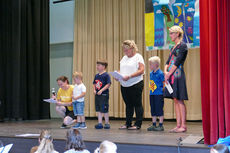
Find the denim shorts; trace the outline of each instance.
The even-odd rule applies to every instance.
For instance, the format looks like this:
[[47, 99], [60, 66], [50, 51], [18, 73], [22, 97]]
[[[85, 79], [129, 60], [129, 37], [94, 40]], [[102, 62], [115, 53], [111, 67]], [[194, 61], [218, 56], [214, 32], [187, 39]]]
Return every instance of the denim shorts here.
[[83, 116], [84, 114], [84, 109], [85, 103], [83, 102], [74, 101], [72, 104], [73, 106], [73, 111], [75, 116]]

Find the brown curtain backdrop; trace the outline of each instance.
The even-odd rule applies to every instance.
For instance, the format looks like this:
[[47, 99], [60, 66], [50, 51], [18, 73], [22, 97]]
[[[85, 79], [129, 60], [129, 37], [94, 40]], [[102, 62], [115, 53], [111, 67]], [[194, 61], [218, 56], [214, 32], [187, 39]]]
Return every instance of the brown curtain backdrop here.
[[[143, 97], [144, 115], [145, 118], [151, 118], [149, 100], [149, 72], [150, 74], [148, 60], [151, 56], [158, 55], [161, 59], [161, 67], [162, 71], [169, 55], [169, 50], [147, 51], [145, 49], [144, 14], [144, 0], [76, 0], [75, 7], [74, 45], [73, 67], [73, 71], [79, 71], [83, 72], [83, 81], [87, 88], [87, 93], [85, 99], [85, 116], [92, 117], [96, 116], [95, 110], [93, 88], [92, 82], [96, 73], [96, 61], [100, 58], [108, 59], [108, 66], [107, 71], [110, 72], [119, 69], [119, 62], [124, 55], [121, 46], [123, 41], [127, 39], [135, 40], [137, 44], [140, 53], [144, 58], [146, 66], [145, 68], [144, 85]], [[200, 80], [200, 62], [199, 49], [190, 49], [186, 60], [185, 67], [189, 100], [185, 102], [187, 106], [187, 120], [202, 120], [201, 109]], [[112, 84], [110, 88], [110, 106], [109, 113], [111, 117], [125, 117], [125, 106], [120, 91], [120, 84], [112, 78]], [[175, 117], [173, 103], [171, 99], [165, 99], [165, 119], [174, 119]]]

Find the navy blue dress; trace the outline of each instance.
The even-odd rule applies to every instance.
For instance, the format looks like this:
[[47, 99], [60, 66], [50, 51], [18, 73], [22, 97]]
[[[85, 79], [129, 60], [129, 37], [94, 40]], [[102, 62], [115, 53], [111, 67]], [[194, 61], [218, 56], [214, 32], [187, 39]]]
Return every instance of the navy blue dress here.
[[171, 48], [170, 54], [166, 64], [169, 65], [168, 70], [169, 72], [174, 64], [177, 68], [174, 72], [170, 77], [168, 81], [172, 87], [173, 91], [172, 95], [168, 92], [167, 88], [165, 88], [164, 93], [164, 97], [167, 98], [175, 98], [179, 100], [188, 100], [188, 97], [186, 84], [186, 80], [183, 66], [187, 56], [188, 50], [187, 45], [183, 42], [182, 42], [176, 46], [175, 49]]

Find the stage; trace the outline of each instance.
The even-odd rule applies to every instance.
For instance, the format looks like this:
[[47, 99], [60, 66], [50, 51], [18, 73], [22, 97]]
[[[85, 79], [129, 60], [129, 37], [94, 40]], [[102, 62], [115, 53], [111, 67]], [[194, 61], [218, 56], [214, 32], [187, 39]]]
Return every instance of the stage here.
[[[93, 127], [97, 122], [97, 120], [87, 120], [86, 124], [88, 128], [84, 130], [80, 130], [83, 136], [84, 142], [94, 142], [99, 143], [104, 140], [109, 140], [118, 144], [139, 145], [157, 146], [168, 147], [176, 147], [180, 144], [181, 147], [194, 148], [198, 149], [203, 149], [207, 151], [208, 147], [203, 144], [196, 144], [203, 138], [202, 129], [202, 122], [187, 122], [188, 131], [185, 133], [169, 133], [168, 131], [175, 126], [176, 123], [172, 121], [168, 121], [164, 122], [165, 132], [150, 132], [146, 130], [152, 122], [144, 120], [143, 125], [141, 130], [134, 131], [126, 130], [118, 130], [119, 126], [125, 122], [124, 120], [113, 120], [109, 123], [111, 123], [111, 129], [107, 130], [103, 129], [101, 130], [97, 130]], [[0, 136], [2, 137], [13, 138], [17, 135], [24, 134], [39, 134], [41, 129], [49, 129], [52, 133], [54, 140], [65, 140], [66, 132], [69, 129], [60, 129], [61, 123], [62, 123], [61, 119], [53, 119], [49, 120], [45, 120], [23, 121], [9, 121], [0, 123]], [[29, 138], [38, 138], [36, 137], [26, 137]], [[179, 140], [181, 138], [182, 140], [179, 144]]]

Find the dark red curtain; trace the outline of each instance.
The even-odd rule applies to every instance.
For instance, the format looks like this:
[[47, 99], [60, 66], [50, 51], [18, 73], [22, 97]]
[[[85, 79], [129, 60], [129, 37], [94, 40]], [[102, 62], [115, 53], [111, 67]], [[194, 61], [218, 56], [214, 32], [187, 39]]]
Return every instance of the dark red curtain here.
[[201, 75], [201, 85], [202, 105], [203, 125], [203, 129], [205, 144], [215, 144], [220, 137], [225, 137], [230, 135], [230, 0], [200, 0], [200, 53]]

